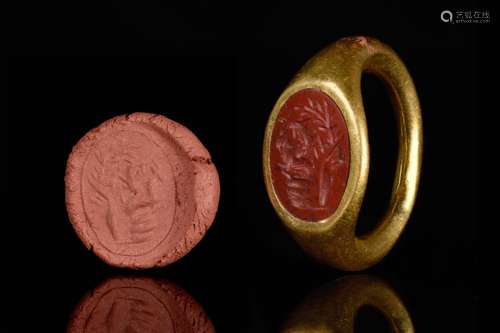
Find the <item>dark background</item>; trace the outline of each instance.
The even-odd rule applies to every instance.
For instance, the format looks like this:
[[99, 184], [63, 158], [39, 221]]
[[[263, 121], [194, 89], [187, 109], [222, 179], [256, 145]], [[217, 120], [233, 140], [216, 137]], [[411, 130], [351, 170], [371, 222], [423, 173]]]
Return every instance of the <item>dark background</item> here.
[[[477, 304], [476, 117], [478, 106], [479, 59], [487, 50], [479, 37], [493, 29], [492, 24], [445, 25], [439, 18], [442, 10], [491, 10], [487, 5], [468, 2], [431, 6], [326, 1], [242, 3], [135, 1], [114, 0], [73, 4], [38, 4], [28, 8], [13, 8], [9, 22], [8, 90], [8, 114], [4, 119], [7, 148], [6, 181], [8, 227], [14, 227], [16, 237], [4, 236], [9, 269], [5, 275], [15, 283], [7, 287], [9, 315], [13, 332], [64, 331], [71, 313], [82, 296], [108, 277], [133, 274], [167, 279], [187, 290], [204, 308], [218, 332], [275, 332], [308, 293], [347, 274], [316, 263], [303, 253], [283, 228], [266, 195], [262, 174], [261, 157], [264, 128], [272, 106], [295, 72], [320, 49], [346, 35], [366, 35], [381, 39], [397, 51], [412, 74], [421, 102], [424, 125], [424, 159], [420, 189], [415, 209], [401, 239], [382, 262], [362, 273], [383, 278], [401, 295], [418, 331], [475, 331]], [[196, 134], [211, 153], [221, 179], [221, 200], [215, 222], [200, 244], [183, 259], [167, 267], [136, 273], [109, 267], [84, 248], [69, 223], [64, 204], [64, 166], [72, 146], [89, 130], [112, 116], [136, 111], [160, 113], [186, 126]], [[369, 125], [372, 163], [368, 190], [359, 224], [360, 233], [370, 229], [387, 206], [394, 174], [397, 135], [388, 94], [379, 79], [364, 76], [362, 86]], [[364, 331], [376, 331], [385, 324], [375, 313], [364, 313], [358, 321]]]

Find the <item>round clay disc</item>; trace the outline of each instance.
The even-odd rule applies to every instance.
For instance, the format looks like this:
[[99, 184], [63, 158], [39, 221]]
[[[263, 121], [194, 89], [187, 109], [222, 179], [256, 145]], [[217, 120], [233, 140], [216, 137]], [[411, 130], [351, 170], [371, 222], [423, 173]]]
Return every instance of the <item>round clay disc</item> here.
[[112, 278], [103, 283], [82, 299], [74, 311], [68, 325], [67, 333], [100, 332], [155, 332], [190, 333], [215, 333], [213, 325], [201, 306], [185, 291], [173, 284], [165, 281], [158, 281], [146, 278]]
[[66, 205], [71, 223], [84, 244], [108, 264], [137, 269], [164, 266], [177, 260], [189, 252], [201, 239], [213, 221], [218, 207], [220, 188], [218, 174], [209, 153], [193, 133], [181, 125], [163, 116], [146, 113], [135, 113], [112, 118], [90, 131], [74, 146], [67, 163], [65, 181]]

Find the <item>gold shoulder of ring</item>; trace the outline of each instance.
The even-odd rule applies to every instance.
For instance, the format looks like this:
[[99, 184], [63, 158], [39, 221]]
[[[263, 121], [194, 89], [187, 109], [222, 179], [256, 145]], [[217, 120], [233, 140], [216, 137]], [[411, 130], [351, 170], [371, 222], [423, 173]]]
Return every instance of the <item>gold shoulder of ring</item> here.
[[[286, 228], [305, 251], [320, 261], [344, 270], [362, 270], [380, 261], [391, 249], [404, 229], [414, 205], [418, 187], [422, 158], [422, 122], [419, 102], [412, 78], [401, 59], [390, 47], [375, 39], [366, 37], [348, 37], [340, 40], [322, 50], [305, 64], [278, 99], [269, 118], [265, 133], [263, 152], [263, 165], [266, 188], [273, 206]], [[361, 79], [363, 72], [370, 72], [381, 78], [387, 85], [395, 109], [399, 136], [399, 152], [392, 194], [387, 212], [374, 230], [368, 234], [358, 237], [355, 233], [355, 227], [367, 185], [369, 165], [369, 148], [366, 121], [361, 92]]]

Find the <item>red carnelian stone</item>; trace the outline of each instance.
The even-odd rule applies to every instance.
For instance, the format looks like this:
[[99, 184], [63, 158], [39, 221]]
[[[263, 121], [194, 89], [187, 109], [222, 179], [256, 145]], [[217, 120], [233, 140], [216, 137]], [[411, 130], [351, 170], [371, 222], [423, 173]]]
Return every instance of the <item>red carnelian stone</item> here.
[[281, 109], [276, 120], [272, 134], [270, 158], [272, 183], [279, 200], [286, 210], [298, 218], [308, 221], [319, 221], [332, 215], [338, 207], [345, 190], [349, 173], [350, 152], [348, 130], [342, 114], [338, 106], [329, 96], [318, 89], [303, 89], [290, 96]]

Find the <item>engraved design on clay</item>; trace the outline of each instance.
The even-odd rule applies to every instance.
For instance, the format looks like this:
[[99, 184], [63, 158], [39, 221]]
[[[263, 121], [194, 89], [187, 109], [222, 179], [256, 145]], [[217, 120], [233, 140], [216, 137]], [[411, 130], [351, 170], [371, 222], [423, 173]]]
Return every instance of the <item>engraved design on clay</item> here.
[[[98, 146], [91, 154], [91, 158], [96, 161], [86, 172], [86, 180], [92, 193], [87, 200], [89, 209], [98, 213], [99, 219], [105, 222], [90, 220], [94, 228], [99, 228], [101, 224], [104, 224], [115, 243], [120, 245], [145, 243], [151, 241], [158, 226], [159, 215], [162, 207], [161, 202], [163, 181], [158, 165], [153, 156], [149, 156], [141, 151], [142, 145], [138, 139], [136, 143], [129, 139], [124, 141], [125, 134], [112, 140], [111, 148], [107, 147], [105, 151]], [[125, 223], [125, 228], [118, 226]], [[127, 136], [131, 136], [129, 131]]]

